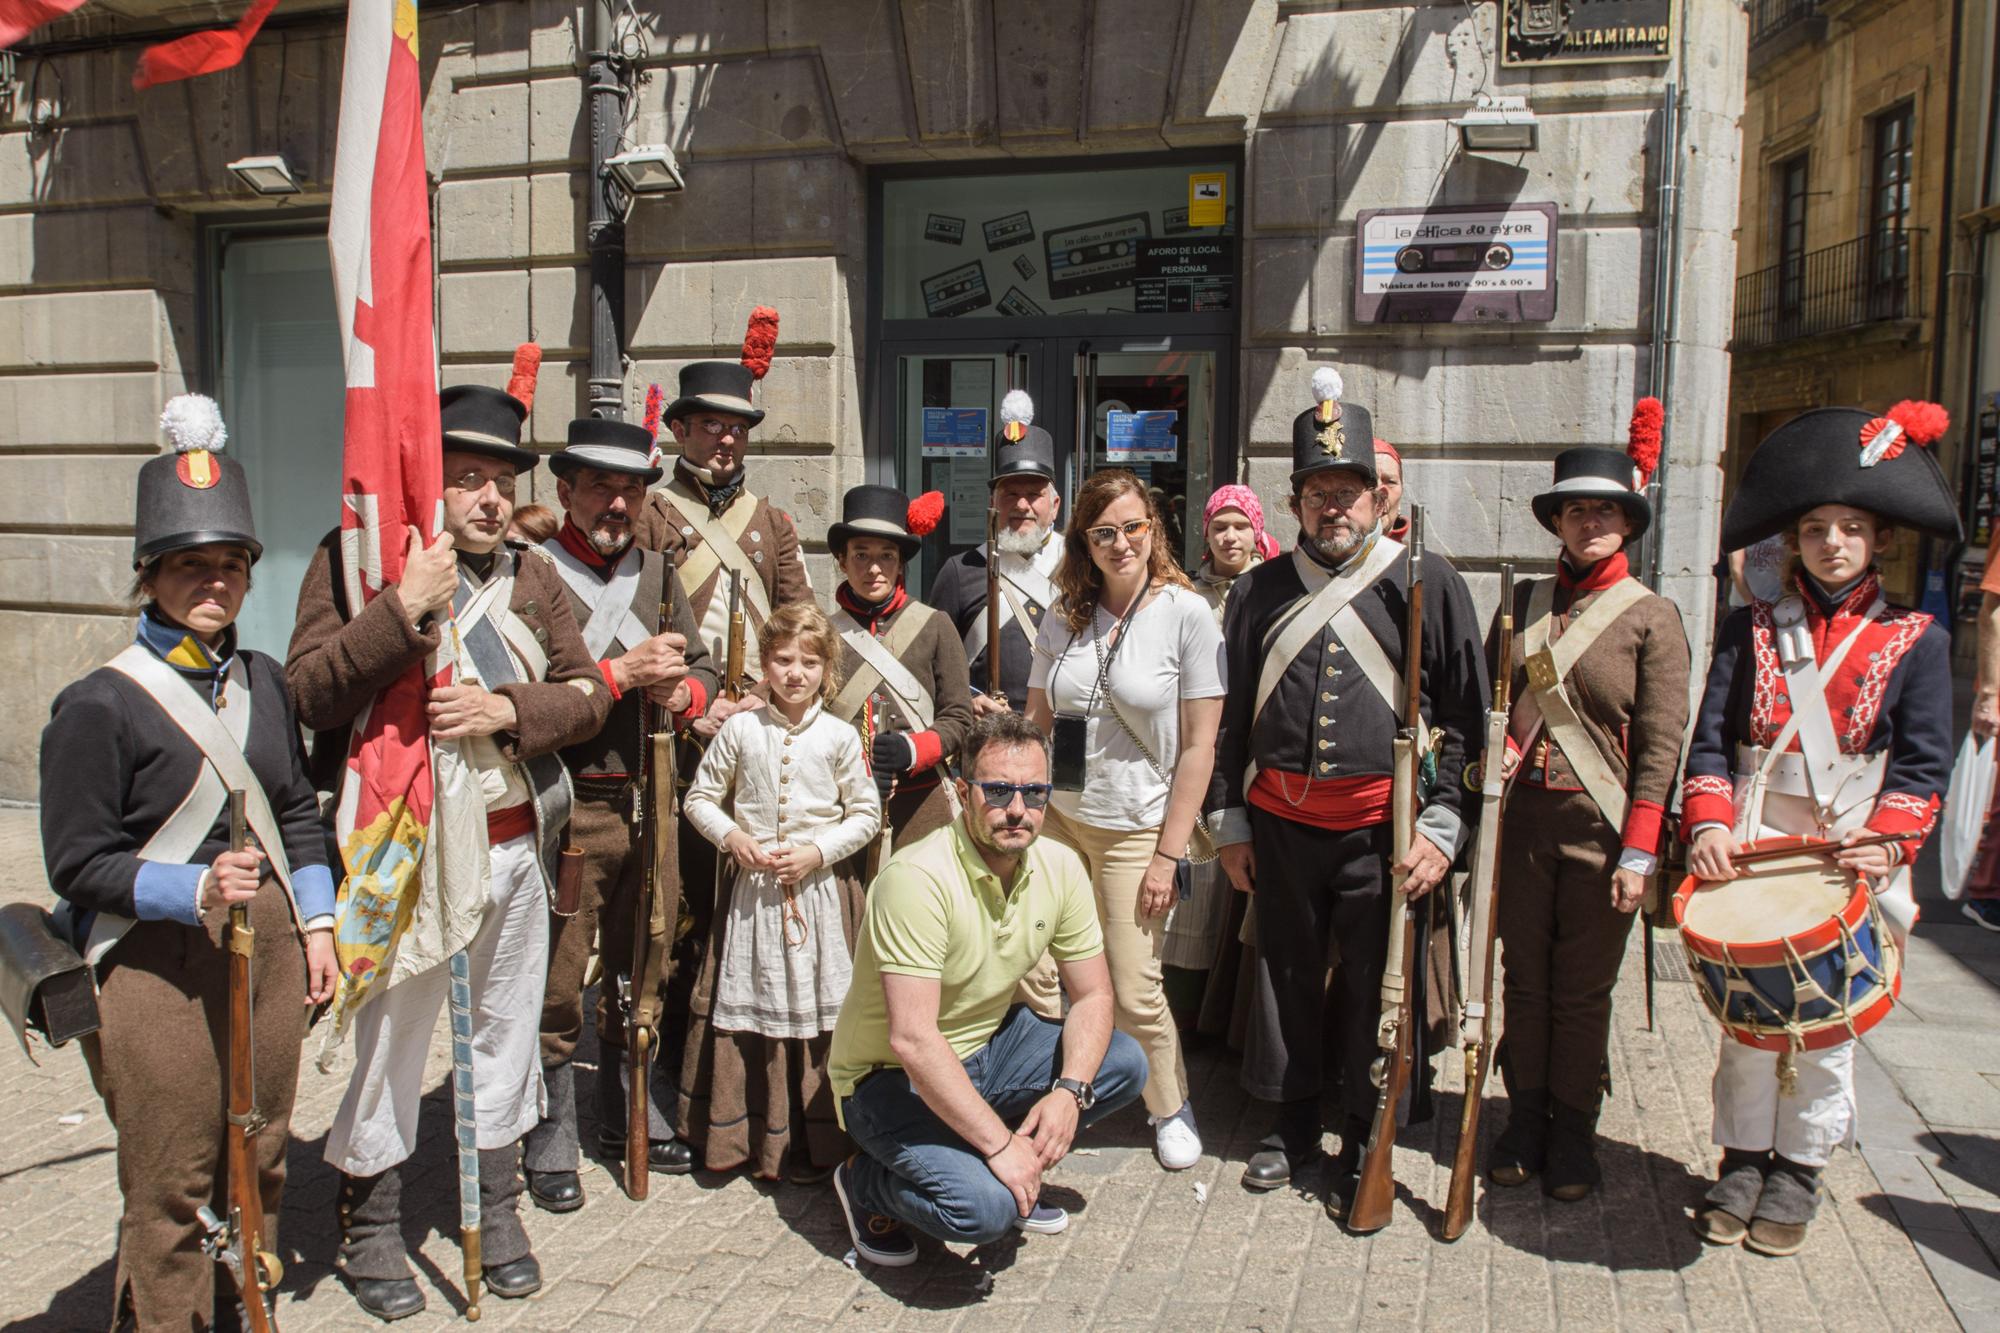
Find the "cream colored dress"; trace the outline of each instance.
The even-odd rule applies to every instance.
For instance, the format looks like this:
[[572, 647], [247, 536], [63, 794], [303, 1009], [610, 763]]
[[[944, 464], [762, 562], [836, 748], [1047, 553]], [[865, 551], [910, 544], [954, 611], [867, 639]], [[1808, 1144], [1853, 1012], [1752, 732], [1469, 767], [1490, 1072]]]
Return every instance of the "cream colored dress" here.
[[[784, 844], [812, 843], [820, 849], [823, 865], [788, 892], [771, 871], [738, 871], [725, 899], [724, 933], [711, 1020], [714, 1029], [783, 1038], [810, 1038], [832, 1029], [849, 985], [851, 966], [834, 866], [866, 847], [880, 829], [881, 807], [874, 783], [866, 772], [857, 732], [815, 704], [796, 727], [773, 705], [730, 716], [707, 749], [684, 801], [684, 813], [697, 830], [720, 849], [729, 833], [741, 827], [767, 851]], [[725, 850], [723, 864], [735, 865]]]

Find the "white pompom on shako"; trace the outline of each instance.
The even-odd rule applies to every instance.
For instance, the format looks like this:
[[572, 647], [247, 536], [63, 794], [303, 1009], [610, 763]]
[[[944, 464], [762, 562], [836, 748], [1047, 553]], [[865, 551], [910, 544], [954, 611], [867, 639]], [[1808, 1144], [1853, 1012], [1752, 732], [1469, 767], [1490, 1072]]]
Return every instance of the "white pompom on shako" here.
[[211, 398], [198, 394], [181, 394], [169, 400], [162, 411], [160, 425], [173, 452], [182, 453], [197, 451], [221, 452], [227, 440], [227, 429], [218, 404]]
[[1002, 400], [1000, 410], [1003, 437], [1016, 442], [1026, 437], [1028, 427], [1034, 422], [1035, 405], [1030, 395], [1020, 388], [1007, 391]]
[[1320, 403], [1340, 400], [1344, 391], [1344, 384], [1341, 376], [1337, 370], [1331, 367], [1321, 367], [1315, 370], [1312, 379], [1312, 391], [1315, 402]]

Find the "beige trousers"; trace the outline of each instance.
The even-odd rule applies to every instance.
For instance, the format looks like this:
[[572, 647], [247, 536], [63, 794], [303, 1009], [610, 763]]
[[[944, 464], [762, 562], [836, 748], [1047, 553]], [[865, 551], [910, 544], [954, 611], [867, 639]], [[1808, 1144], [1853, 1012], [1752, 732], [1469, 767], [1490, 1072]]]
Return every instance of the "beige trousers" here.
[[1074, 821], [1050, 806], [1043, 833], [1080, 854], [1092, 881], [1114, 991], [1116, 1027], [1134, 1038], [1146, 1053], [1150, 1074], [1142, 1097], [1151, 1117], [1167, 1117], [1180, 1110], [1187, 1100], [1186, 1079], [1179, 1036], [1164, 993], [1161, 956], [1166, 937], [1166, 916], [1139, 917], [1137, 907], [1139, 886], [1158, 844], [1159, 829], [1129, 831], [1100, 829]]

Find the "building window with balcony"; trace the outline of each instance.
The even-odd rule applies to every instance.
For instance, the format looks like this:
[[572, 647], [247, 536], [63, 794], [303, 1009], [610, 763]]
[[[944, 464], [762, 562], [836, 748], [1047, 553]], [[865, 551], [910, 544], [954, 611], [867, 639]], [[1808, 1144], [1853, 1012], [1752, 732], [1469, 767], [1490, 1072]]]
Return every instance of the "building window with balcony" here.
[[1907, 102], [1873, 118], [1870, 123], [1870, 182], [1868, 227], [1869, 265], [1868, 313], [1871, 319], [1903, 318], [1910, 302], [1910, 218], [1912, 195], [1914, 106]]
[[1805, 297], [1806, 219], [1809, 154], [1801, 153], [1778, 164], [1774, 170], [1778, 313], [1779, 322], [1789, 329], [1784, 336], [1793, 336], [1790, 328], [1799, 322]]

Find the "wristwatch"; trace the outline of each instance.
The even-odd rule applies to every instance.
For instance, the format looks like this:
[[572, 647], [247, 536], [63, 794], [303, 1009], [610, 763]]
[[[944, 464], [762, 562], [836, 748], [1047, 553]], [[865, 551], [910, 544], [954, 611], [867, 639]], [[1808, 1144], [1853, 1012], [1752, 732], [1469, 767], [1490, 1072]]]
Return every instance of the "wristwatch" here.
[[1052, 1081], [1049, 1091], [1061, 1090], [1068, 1092], [1075, 1097], [1080, 1111], [1088, 1111], [1093, 1107], [1097, 1098], [1093, 1087], [1087, 1082], [1065, 1077], [1058, 1077]]

